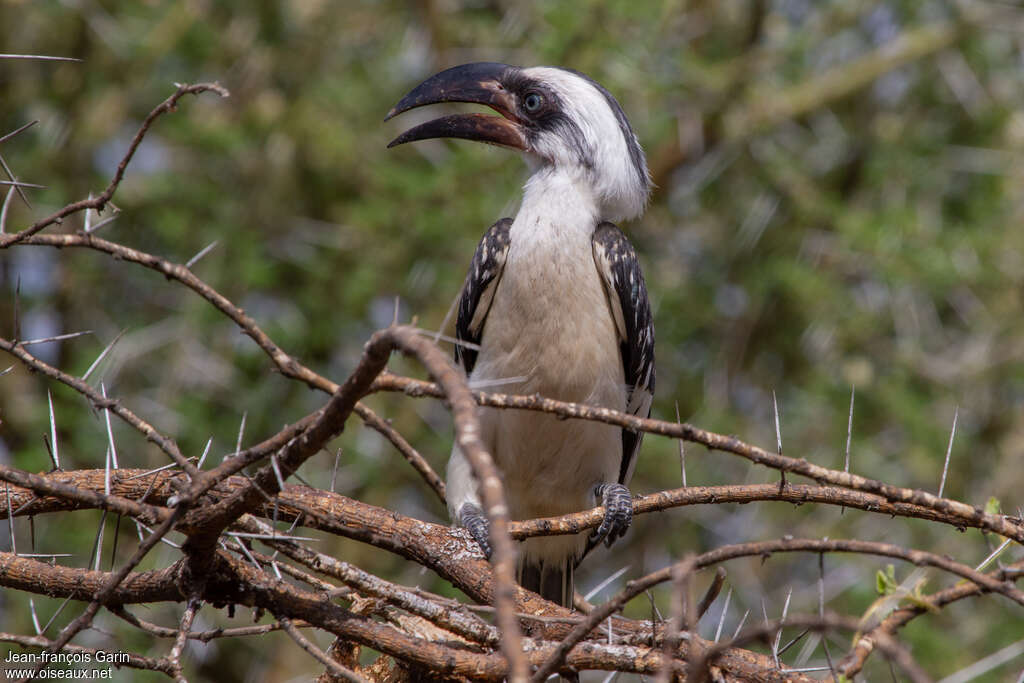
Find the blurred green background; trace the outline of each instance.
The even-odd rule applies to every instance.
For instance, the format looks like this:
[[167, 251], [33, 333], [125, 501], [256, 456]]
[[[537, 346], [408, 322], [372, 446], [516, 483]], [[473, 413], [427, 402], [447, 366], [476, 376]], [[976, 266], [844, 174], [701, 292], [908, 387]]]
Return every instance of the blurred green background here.
[[[993, 495], [1014, 513], [1024, 484], [1024, 319], [1020, 317], [1024, 256], [1024, 10], [953, 2], [760, 0], [536, 3], [478, 0], [261, 2], [0, 1], [0, 52], [77, 56], [83, 63], [0, 60], [0, 135], [38, 118], [37, 126], [2, 145], [0, 152], [19, 179], [47, 186], [9, 204], [8, 231], [103, 188], [142, 118], [180, 82], [219, 80], [232, 94], [188, 99], [150, 131], [114, 201], [122, 214], [98, 234], [181, 263], [216, 240], [218, 244], [193, 270], [252, 315], [283, 348], [336, 381], [344, 380], [369, 334], [397, 317], [436, 331], [458, 292], [477, 240], [495, 218], [514, 214], [525, 167], [507, 151], [463, 142], [432, 141], [386, 151], [386, 142], [430, 111], [383, 123], [383, 115], [411, 86], [443, 67], [476, 60], [568, 66], [590, 74], [616, 95], [639, 133], [658, 186], [645, 218], [624, 227], [641, 254], [656, 315], [658, 376], [655, 417], [684, 420], [768, 447], [775, 443], [771, 396], [777, 395], [785, 453], [831, 467], [843, 467], [851, 388], [856, 387], [850, 469], [898, 485], [937, 490], [954, 414], [959, 411], [945, 494], [981, 506]], [[88, 329], [94, 335], [32, 348], [44, 358], [80, 375], [117, 334], [125, 334], [92, 379], [197, 456], [212, 436], [214, 461], [234, 449], [243, 414], [248, 446], [319, 406], [325, 398], [279, 376], [256, 346], [203, 300], [149, 271], [85, 251], [19, 247], [0, 253], [0, 335], [11, 338], [17, 286], [22, 339]], [[585, 592], [622, 567], [626, 572], [593, 600], [689, 551], [785, 535], [882, 540], [925, 548], [977, 565], [1000, 539], [855, 511], [767, 503], [683, 509], [638, 518], [627, 540], [588, 559], [577, 585]], [[64, 467], [103, 467], [105, 422], [75, 393], [17, 368], [0, 379], [0, 460], [33, 471], [46, 470], [47, 392], [52, 392]], [[918, 620], [904, 633], [920, 661], [939, 678], [1024, 637], [1024, 617], [1003, 599], [987, 597]], [[447, 516], [430, 491], [382, 438], [354, 422], [335, 446], [342, 448], [338, 492], [435, 522]], [[723, 632], [730, 635], [745, 611], [777, 617], [791, 589], [791, 612], [817, 610], [817, 557], [783, 556], [728, 565], [732, 594]], [[189, 645], [187, 670], [196, 680], [302, 681], [320, 669], [284, 636]], [[439, 402], [377, 395], [369, 400], [442, 472], [451, 445], [450, 417]], [[831, 555], [825, 562], [827, 607], [859, 615], [872, 603], [879, 560]], [[100, 515], [86, 512], [35, 521], [35, 552], [73, 552], [71, 566], [86, 566]], [[688, 484], [775, 482], [776, 473], [691, 445], [686, 458]], [[320, 548], [400, 582], [451, 592], [420, 568], [358, 544], [327, 538]], [[677, 443], [649, 436], [632, 487], [637, 494], [681, 485]], [[104, 617], [79, 642], [162, 655], [169, 648]], [[114, 421], [121, 466], [165, 465], [163, 454]], [[28, 595], [0, 592], [0, 629], [32, 632]], [[308, 462], [300, 474], [314, 485], [329, 487], [333, 456]], [[181, 605], [157, 605], [133, 611], [163, 625], [176, 626]], [[1019, 657], [975, 680], [1013, 680], [1023, 663]], [[798, 656], [800, 645], [783, 658], [792, 665], [825, 663], [821, 646]], [[251, 623], [204, 608], [197, 624]], [[136, 529], [122, 522], [118, 559], [131, 554]], [[701, 634], [713, 637], [723, 600], [701, 622]], [[61, 603], [40, 597], [34, 601], [44, 622]], [[164, 546], [144, 566], [166, 566], [176, 554]], [[927, 591], [949, 586], [950, 578], [926, 571]], [[889, 678], [888, 667], [876, 656], [865, 676]], [[17, 520], [19, 550], [30, 544], [28, 521]], [[60, 627], [82, 608], [73, 604], [54, 622]], [[416, 365], [396, 359], [393, 370], [419, 374]], [[849, 646], [846, 636], [834, 637], [832, 656]], [[116, 529], [107, 522], [105, 565]], [[630, 613], [646, 618], [650, 605], [636, 602]], [[57, 230], [81, 229], [78, 215]]]

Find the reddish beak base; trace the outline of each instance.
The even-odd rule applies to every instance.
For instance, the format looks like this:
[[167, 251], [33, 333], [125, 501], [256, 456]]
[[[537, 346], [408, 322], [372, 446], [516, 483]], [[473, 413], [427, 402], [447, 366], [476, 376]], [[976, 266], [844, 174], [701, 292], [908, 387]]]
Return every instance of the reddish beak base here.
[[510, 67], [504, 64], [485, 62], [457, 66], [432, 76], [408, 93], [388, 114], [385, 120], [416, 107], [445, 102], [461, 102], [485, 105], [502, 115], [462, 114], [445, 116], [417, 126], [403, 133], [388, 144], [388, 148], [409, 142], [434, 138], [455, 138], [471, 140], [522, 150], [527, 146], [524, 130], [514, 117], [515, 104], [512, 96], [501, 86], [501, 77]]

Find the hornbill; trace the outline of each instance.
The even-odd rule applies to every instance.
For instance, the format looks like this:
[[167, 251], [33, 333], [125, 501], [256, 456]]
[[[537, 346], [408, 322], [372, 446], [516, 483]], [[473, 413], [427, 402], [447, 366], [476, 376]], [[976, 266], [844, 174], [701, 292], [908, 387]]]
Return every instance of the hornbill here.
[[[448, 115], [416, 126], [393, 140], [388, 147], [429, 138], [463, 138], [521, 150], [531, 172], [516, 217], [501, 219], [486, 232], [476, 250], [460, 298], [457, 320], [455, 357], [476, 387], [503, 383], [509, 393], [532, 394], [649, 416], [655, 380], [653, 323], [646, 287], [634, 247], [612, 221], [633, 219], [643, 214], [651, 186], [644, 153], [621, 107], [607, 90], [580, 72], [552, 67], [522, 68], [499, 63], [472, 63], [444, 70], [415, 87], [388, 113], [388, 119], [413, 108], [446, 101], [487, 105], [501, 116], [476, 113]], [[512, 520], [560, 515], [604, 504], [604, 522], [591, 534], [530, 538], [521, 547], [517, 576], [520, 585], [564, 606], [573, 606], [573, 571], [584, 555], [603, 540], [609, 545], [626, 531], [632, 520], [632, 502], [628, 487], [643, 434], [598, 422], [560, 419], [540, 412], [481, 408], [481, 435], [502, 474]], [[448, 508], [454, 522], [467, 528], [487, 556], [490, 552], [487, 522], [468, 462], [456, 446], [447, 467]]]

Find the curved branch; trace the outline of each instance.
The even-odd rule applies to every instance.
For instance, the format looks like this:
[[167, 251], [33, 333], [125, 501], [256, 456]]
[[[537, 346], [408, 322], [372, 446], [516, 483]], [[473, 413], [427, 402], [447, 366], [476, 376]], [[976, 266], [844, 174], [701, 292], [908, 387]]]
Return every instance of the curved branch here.
[[198, 473], [196, 467], [182, 455], [179, 448], [174, 440], [162, 434], [148, 422], [120, 404], [118, 401], [107, 398], [83, 380], [69, 375], [31, 354], [17, 340], [11, 341], [0, 337], [0, 348], [15, 357], [27, 367], [59, 381], [70, 387], [86, 398], [98, 409], [111, 411], [148, 440], [156, 445], [176, 463], [193, 476]]
[[366, 426], [378, 432], [388, 440], [420, 475], [431, 488], [440, 500], [442, 506], [446, 506], [446, 485], [421, 454], [391, 425], [389, 421], [382, 418], [366, 405], [362, 403], [358, 403], [355, 408], [355, 412], [363, 421]]
[[[460, 606], [444, 606], [416, 594], [403, 587], [380, 578], [348, 563], [324, 554], [315, 552], [294, 541], [265, 539], [261, 541], [298, 562], [339, 580], [358, 591], [361, 595], [379, 598], [406, 611], [429, 620], [439, 626], [469, 640], [491, 646], [499, 644], [500, 636], [499, 631]], [[268, 535], [272, 530], [269, 526], [250, 518], [242, 518], [239, 525], [248, 530]]]
[[132, 139], [127, 152], [118, 165], [113, 178], [103, 192], [96, 197], [66, 205], [59, 210], [22, 231], [11, 234], [0, 234], [0, 249], [19, 243], [49, 226], [60, 223], [64, 217], [88, 209], [102, 210], [112, 198], [123, 178], [127, 167], [149, 129], [157, 118], [166, 113], [174, 111], [179, 100], [186, 95], [195, 95], [210, 91], [216, 92], [223, 97], [229, 97], [229, 92], [218, 83], [200, 83], [195, 85], [177, 84], [177, 91], [156, 107], [149, 113]]
[[[690, 676], [693, 681], [700, 682], [705, 681], [710, 663], [723, 652], [731, 648], [741, 647], [755, 641], [768, 639], [786, 627], [794, 627], [820, 631], [839, 629], [857, 631], [860, 625], [860, 619], [830, 614], [821, 615], [799, 615], [779, 620], [769, 621], [749, 628], [735, 638], [713, 645], [702, 652], [694, 661]], [[908, 650], [886, 634], [877, 641], [878, 648], [886, 654], [915, 683], [930, 683], [931, 679], [916, 662]]]
[[[424, 522], [321, 490], [289, 485], [279, 507], [282, 518], [302, 513], [304, 524], [376, 545], [431, 568], [479, 602], [493, 603], [494, 585], [490, 568], [465, 530]], [[93, 592], [103, 585], [109, 574], [65, 567], [53, 568], [33, 560], [0, 555], [0, 584], [32, 592], [45, 591], [37, 582], [43, 571], [67, 575], [54, 594], [75, 597], [87, 599], [82, 590]], [[567, 665], [603, 669], [620, 665], [633, 672], [656, 673], [661, 666], [661, 652], [616, 645], [609, 648], [585, 642], [577, 644], [567, 656]], [[107, 603], [118, 604], [181, 599], [179, 565], [157, 573], [132, 574]], [[515, 586], [516, 611], [532, 616], [535, 636], [561, 639], [579, 615]], [[730, 650], [719, 660], [719, 667], [743, 680], [782, 680], [772, 669], [771, 659], [749, 651]], [[223, 577], [213, 571], [206, 584], [207, 599], [252, 604], [236, 577]], [[615, 627], [625, 642], [644, 643], [651, 638], [651, 625], [629, 620], [617, 620]], [[174, 495], [173, 476], [166, 471], [153, 474], [154, 483], [148, 497], [158, 502]], [[527, 640], [525, 650], [530, 664], [539, 665], [549, 658], [557, 644]], [[145, 480], [116, 478], [112, 486], [124, 495], [145, 494]], [[210, 492], [215, 499], [248, 484], [243, 477], [234, 477]], [[17, 582], [3, 569], [10, 560], [25, 568]], [[284, 613], [294, 619], [304, 619], [322, 628], [325, 623], [308, 619], [309, 613]], [[102, 487], [103, 471], [89, 472], [95, 485]], [[495, 665], [494, 672], [508, 671], [504, 665]], [[32, 504], [45, 504], [50, 499], [42, 499]], [[317, 601], [323, 602], [322, 593], [317, 592]], [[380, 642], [369, 646], [380, 650]]]
[[[922, 597], [920, 604], [904, 605], [895, 610], [873, 628], [859, 637], [853, 648], [837, 665], [837, 670], [851, 680], [860, 672], [879, 639], [890, 638], [900, 629], [916, 617], [928, 611], [927, 605], [939, 608], [956, 601], [987, 592], [987, 589], [976, 583], [968, 582], [961, 582], [951, 587]], [[1024, 559], [1003, 569], [987, 574], [995, 580], [1003, 579], [1008, 570], [1024, 571]]]
[[[981, 508], [914, 489], [893, 486], [880, 481], [815, 465], [804, 459], [792, 458], [751, 445], [736, 438], [701, 429], [690, 424], [638, 417], [613, 410], [554, 400], [535, 395], [526, 396], [481, 392], [473, 392], [478, 405], [489, 407], [538, 411], [573, 419], [585, 419], [697, 443], [712, 449], [740, 456], [752, 462], [781, 471], [802, 475], [818, 482], [878, 495], [889, 501], [919, 506], [958, 518], [963, 525], [985, 529], [1024, 543], [1024, 525], [1004, 515], [988, 514]], [[431, 383], [384, 372], [373, 384], [371, 391], [396, 391], [414, 397], [442, 397], [439, 387]]]
[[844, 552], [877, 555], [901, 559], [919, 565], [933, 566], [962, 577], [987, 589], [1004, 595], [1024, 606], [1024, 593], [1012, 586], [996, 580], [967, 566], [934, 554], [916, 550], [907, 550], [891, 544], [846, 540], [782, 539], [774, 541], [745, 543], [724, 546], [669, 566], [628, 583], [622, 591], [591, 611], [583, 621], [576, 625], [559, 646], [560, 651], [568, 652], [609, 617], [618, 612], [633, 598], [656, 585], [671, 580], [681, 567], [699, 570], [725, 561], [742, 557], [759, 556], [766, 558], [772, 554], [784, 552]]
[[[263, 331], [253, 318], [192, 272], [188, 267], [133, 248], [88, 234], [33, 235], [23, 238], [19, 243], [25, 245], [48, 246], [58, 248], [73, 247], [89, 249], [112, 256], [118, 260], [130, 262], [163, 274], [166, 278], [180, 283], [204, 299], [238, 326], [240, 330], [252, 339], [284, 376], [303, 382], [310, 387], [332, 395], [338, 391], [339, 385], [305, 366], [283, 350]], [[366, 424], [386, 437], [437, 493], [443, 503], [445, 499], [444, 483], [417, 451], [399, 434], [367, 406], [357, 402], [355, 412]], [[52, 369], [48, 374], [80, 390], [71, 377]], [[257, 453], [257, 460], [264, 457], [264, 453], [250, 449], [242, 454]], [[230, 473], [240, 472], [241, 466], [236, 466]], [[255, 460], [245, 460], [247, 465]], [[438, 388], [438, 396], [444, 396]]]
[[[777, 484], [756, 484], [684, 487], [633, 497], [634, 515], [638, 515], [691, 505], [733, 503], [743, 504], [760, 501], [778, 501], [796, 504], [816, 503], [833, 505], [893, 516], [899, 516], [941, 522], [959, 528], [970, 525], [961, 518], [918, 505], [891, 502], [879, 495], [831, 486], [788, 484], [784, 486]], [[598, 526], [603, 518], [603, 506], [589, 510], [555, 517], [514, 522], [509, 526], [512, 538], [519, 540], [535, 536], [572, 534]]]
[[[463, 554], [456, 554], [451, 542], [464, 536], [460, 530], [416, 520], [333, 493], [290, 484], [279, 498], [279, 518], [290, 521], [303, 514], [303, 525], [363, 541], [394, 552], [437, 570], [441, 575], [454, 580], [458, 573], [450, 573], [449, 568], [479, 554], [470, 541]], [[697, 568], [747, 555], [765, 555], [777, 552], [852, 552], [888, 556], [920, 565], [934, 566], [972, 581], [988, 591], [1001, 593], [1024, 605], [1024, 594], [996, 579], [939, 555], [882, 543], [848, 540], [784, 539], [779, 541], [724, 546], [699, 556]], [[664, 492], [635, 499], [637, 513], [661, 510], [664, 501], [682, 504], [784, 500], [797, 503], [809, 496], [852, 507], [858, 503], [868, 510], [873, 503], [828, 487], [788, 485], [781, 494], [777, 484], [727, 487], [697, 487]], [[600, 508], [589, 511], [553, 518], [509, 523], [510, 533], [518, 539], [546, 533], [574, 533], [601, 522]], [[175, 493], [170, 483], [174, 476], [166, 472], [155, 473], [155, 482], [145, 485], [135, 470], [119, 470], [111, 480], [113, 498], [137, 505], [129, 499], [149, 491], [151, 500], [164, 502]], [[75, 489], [84, 492], [83, 500], [93, 501], [92, 487], [103, 490], [104, 470], [27, 475], [47, 482], [50, 478], [77, 482]], [[36, 499], [19, 514], [24, 515], [66, 509], [57, 498]], [[220, 483], [216, 491], [219, 496], [233, 497], [249, 484], [245, 479], [233, 478]], [[654, 581], [641, 590], [670, 578], [671, 566], [636, 581]], [[445, 556], [454, 556], [456, 562], [449, 564], [444, 557], [431, 557], [434, 543], [446, 548]], [[12, 489], [12, 506], [29, 495], [25, 490]], [[415, 533], [426, 538], [427, 544], [411, 542]], [[891, 515], [896, 511], [881, 507], [878, 512]], [[0, 499], [0, 511], [6, 514], [4, 501]]]

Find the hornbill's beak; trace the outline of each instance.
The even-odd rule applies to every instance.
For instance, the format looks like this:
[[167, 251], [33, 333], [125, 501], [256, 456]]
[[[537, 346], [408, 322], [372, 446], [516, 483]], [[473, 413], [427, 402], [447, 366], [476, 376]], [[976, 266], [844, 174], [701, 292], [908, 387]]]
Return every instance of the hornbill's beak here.
[[515, 115], [515, 99], [500, 83], [501, 76], [511, 67], [502, 63], [480, 62], [453, 67], [430, 77], [407, 94], [386, 116], [386, 120], [411, 109], [430, 104], [445, 102], [462, 102], [486, 105], [502, 115], [496, 116], [475, 113], [445, 116], [414, 127], [400, 135], [388, 144], [389, 148], [412, 141], [444, 137], [474, 140], [522, 150], [526, 149], [525, 134]]

